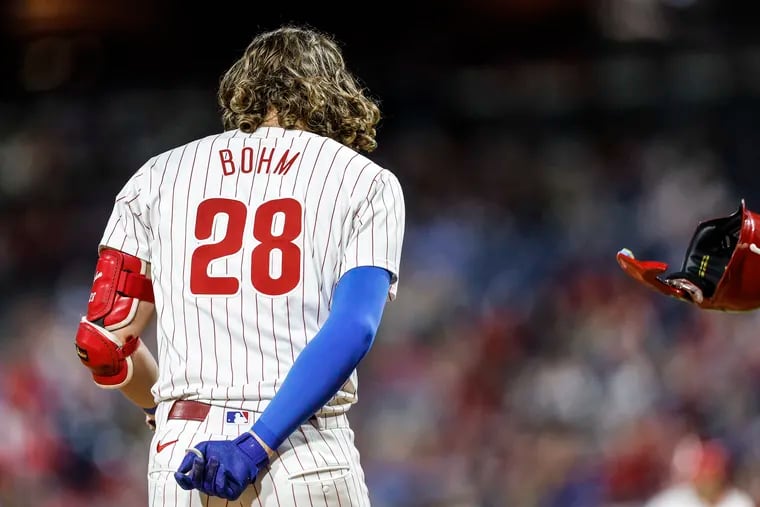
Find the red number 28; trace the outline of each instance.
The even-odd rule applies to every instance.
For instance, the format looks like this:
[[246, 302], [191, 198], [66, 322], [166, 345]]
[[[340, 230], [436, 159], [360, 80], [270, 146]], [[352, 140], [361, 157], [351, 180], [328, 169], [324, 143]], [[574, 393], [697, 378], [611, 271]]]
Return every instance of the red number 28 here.
[[[278, 296], [289, 292], [299, 284], [301, 275], [301, 248], [295, 242], [302, 233], [302, 206], [296, 199], [282, 198], [264, 202], [255, 209], [253, 224], [253, 238], [259, 242], [253, 249], [251, 255], [251, 281], [254, 288], [260, 293], [271, 296]], [[190, 274], [190, 291], [197, 295], [235, 295], [240, 287], [240, 278], [232, 276], [210, 276], [208, 267], [212, 261], [235, 254], [243, 248], [248, 209], [245, 204], [237, 200], [222, 198], [211, 198], [201, 202], [198, 207], [195, 228], [195, 239], [202, 241], [212, 237], [214, 222], [218, 215], [225, 214], [228, 219], [224, 237], [218, 242], [199, 246], [192, 252]], [[278, 214], [281, 214], [281, 231], [273, 232], [273, 225]]]

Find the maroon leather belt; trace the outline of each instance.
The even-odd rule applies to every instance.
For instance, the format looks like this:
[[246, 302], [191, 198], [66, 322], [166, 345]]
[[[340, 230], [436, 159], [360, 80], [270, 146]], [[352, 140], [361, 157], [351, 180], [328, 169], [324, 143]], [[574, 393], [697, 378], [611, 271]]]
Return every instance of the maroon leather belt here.
[[201, 422], [205, 420], [210, 410], [211, 405], [202, 402], [191, 400], [176, 400], [173, 404], [168, 414], [167, 419], [189, 420]]
[[[168, 414], [167, 419], [172, 420], [188, 420], [201, 422], [205, 420], [211, 408], [211, 405], [199, 401], [189, 400], [176, 400], [173, 404]], [[317, 417], [313, 414], [308, 421], [312, 424], [317, 424]]]

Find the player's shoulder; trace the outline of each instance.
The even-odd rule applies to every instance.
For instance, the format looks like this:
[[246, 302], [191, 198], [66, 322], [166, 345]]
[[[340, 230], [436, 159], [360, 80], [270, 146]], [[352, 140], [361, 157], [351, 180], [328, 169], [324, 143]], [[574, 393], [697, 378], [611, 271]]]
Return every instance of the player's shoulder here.
[[644, 507], [667, 507], [675, 505], [682, 505], [685, 507], [689, 505], [694, 505], [695, 494], [687, 485], [680, 484], [671, 486], [662, 490], [655, 495], [646, 503]]
[[198, 147], [205, 144], [211, 144], [222, 138], [234, 136], [234, 131], [225, 131], [211, 134], [198, 138], [193, 139], [183, 144], [175, 145], [160, 152], [152, 156], [145, 164], [154, 167], [158, 165], [162, 166], [173, 161], [176, 162], [180, 161], [185, 153], [194, 151]]
[[163, 181], [163, 176], [168, 172], [176, 172], [181, 165], [183, 160], [192, 160], [198, 152], [198, 148], [201, 144], [213, 142], [223, 136], [231, 136], [233, 132], [226, 132], [213, 134], [192, 140], [183, 144], [171, 147], [153, 155], [142, 163], [137, 170], [133, 172], [125, 186], [125, 190], [138, 193], [155, 188], [154, 181]]
[[367, 184], [372, 185], [380, 184], [398, 187], [400, 189], [400, 183], [395, 173], [388, 167], [374, 158], [369, 154], [365, 154], [344, 145], [330, 138], [327, 143], [335, 147], [340, 157], [350, 160], [345, 169], [349, 174], [354, 176], [358, 179], [365, 180]]
[[751, 496], [747, 493], [737, 488], [733, 488], [733, 489], [729, 491], [725, 498], [724, 503], [720, 504], [726, 507], [755, 507], [755, 503]]

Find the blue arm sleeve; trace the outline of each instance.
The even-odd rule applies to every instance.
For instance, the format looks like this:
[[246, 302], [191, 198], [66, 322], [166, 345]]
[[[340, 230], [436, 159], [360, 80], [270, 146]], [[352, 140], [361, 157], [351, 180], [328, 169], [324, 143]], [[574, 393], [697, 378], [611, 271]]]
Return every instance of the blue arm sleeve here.
[[314, 338], [308, 343], [296, 359], [282, 385], [252, 429], [271, 449], [276, 449], [300, 425], [326, 404], [344, 383], [370, 348], [380, 323], [390, 285], [391, 275], [387, 270], [376, 267], [366, 266], [352, 269], [344, 274], [335, 288], [330, 315]]

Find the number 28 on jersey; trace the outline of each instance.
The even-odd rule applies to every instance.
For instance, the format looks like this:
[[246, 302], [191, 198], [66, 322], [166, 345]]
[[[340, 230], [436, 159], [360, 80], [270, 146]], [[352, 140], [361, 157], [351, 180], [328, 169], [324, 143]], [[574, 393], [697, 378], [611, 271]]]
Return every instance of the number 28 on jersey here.
[[[252, 207], [238, 200], [226, 198], [209, 198], [199, 204], [196, 211], [194, 233], [196, 243], [190, 254], [190, 292], [197, 296], [233, 296], [242, 290], [252, 290], [270, 297], [283, 296], [298, 286], [301, 280], [302, 251], [303, 207], [298, 200], [289, 197], [269, 200]], [[239, 254], [242, 250], [242, 261]]]

